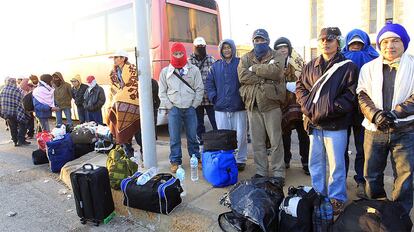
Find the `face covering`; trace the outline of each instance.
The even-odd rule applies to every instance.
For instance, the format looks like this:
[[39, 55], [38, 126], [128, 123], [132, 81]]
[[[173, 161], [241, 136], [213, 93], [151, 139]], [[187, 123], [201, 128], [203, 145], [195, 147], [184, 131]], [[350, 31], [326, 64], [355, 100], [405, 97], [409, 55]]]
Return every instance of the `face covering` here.
[[[171, 65], [175, 68], [182, 68], [186, 65], [187, 61], [186, 51], [184, 45], [180, 43], [174, 43], [172, 46], [171, 50], [171, 54], [170, 61]], [[183, 53], [184, 54], [181, 58], [177, 58], [173, 56], [174, 52], [176, 52], [179, 51]]]
[[206, 48], [205, 46], [201, 46], [199, 47], [195, 47], [195, 54], [198, 61], [199, 59], [199, 61], [205, 58], [206, 56]]
[[269, 47], [267, 43], [261, 43], [257, 44], [254, 44], [254, 51], [256, 58], [260, 59], [267, 54], [267, 53], [269, 49]]

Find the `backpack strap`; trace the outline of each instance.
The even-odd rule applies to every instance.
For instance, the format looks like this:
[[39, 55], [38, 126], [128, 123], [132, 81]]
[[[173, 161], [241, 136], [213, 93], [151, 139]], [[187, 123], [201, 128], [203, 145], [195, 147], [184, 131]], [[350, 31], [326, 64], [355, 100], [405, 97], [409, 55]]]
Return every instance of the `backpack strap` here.
[[196, 92], [194, 88], [192, 88], [190, 84], [181, 77], [181, 75], [179, 75], [176, 71], [175, 69], [173, 73], [173, 74], [179, 78], [182, 82], [192, 90], [195, 92]]

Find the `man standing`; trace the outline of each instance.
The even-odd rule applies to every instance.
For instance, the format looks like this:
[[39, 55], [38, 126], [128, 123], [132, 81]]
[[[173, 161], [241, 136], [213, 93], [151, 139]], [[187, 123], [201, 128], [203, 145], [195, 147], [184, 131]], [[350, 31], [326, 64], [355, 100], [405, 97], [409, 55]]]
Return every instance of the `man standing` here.
[[[296, 86], [296, 95], [298, 103], [301, 105], [302, 112], [305, 116], [304, 121], [305, 128], [308, 132], [310, 136], [309, 169], [311, 177], [312, 187], [318, 192], [330, 198], [335, 216], [340, 213], [344, 203], [347, 199], [346, 186], [346, 175], [344, 154], [347, 143], [347, 129], [351, 125], [356, 95], [355, 93], [358, 73], [357, 66], [340, 53], [340, 39], [341, 33], [338, 27], [328, 27], [321, 30], [318, 39], [319, 48], [322, 54], [307, 64], [305, 66]], [[329, 178], [326, 177], [327, 168], [329, 165]]]
[[102, 87], [98, 85], [94, 76], [89, 76], [88, 75], [87, 80], [88, 87], [84, 94], [84, 101], [83, 105], [86, 112], [86, 121], [90, 122], [93, 121], [101, 125], [103, 124], [102, 111], [102, 107], [104, 106], [106, 99], [104, 91]]
[[52, 75], [53, 77], [53, 83], [55, 87], [54, 94], [54, 98], [56, 105], [56, 106], [60, 109], [56, 111], [56, 125], [59, 126], [63, 124], [62, 115], [62, 111], [63, 113], [64, 111], [67, 122], [67, 124], [72, 127], [71, 108], [72, 92], [70, 84], [64, 81], [62, 74], [60, 72], [56, 72]]
[[184, 45], [180, 43], [173, 43], [171, 50], [171, 58], [170, 65], [162, 69], [159, 80], [160, 82], [159, 91], [159, 95], [162, 105], [169, 109], [168, 118], [168, 127], [170, 138], [170, 165], [171, 172], [175, 173], [182, 162], [181, 137], [181, 130], [183, 124], [186, 130], [188, 153], [190, 155], [195, 154], [200, 163], [200, 158], [199, 145], [196, 137], [197, 119], [195, 110], [201, 103], [203, 96], [204, 88], [203, 83], [199, 69], [195, 66], [187, 62], [186, 51]]
[[299, 142], [299, 153], [301, 157], [302, 168], [306, 175], [310, 175], [308, 167], [309, 143], [309, 138], [306, 131], [304, 130], [301, 109], [296, 100], [295, 91], [296, 82], [301, 74], [304, 63], [303, 60], [292, 48], [290, 40], [284, 37], [280, 37], [275, 41], [274, 46], [275, 51], [286, 59], [287, 59], [287, 65], [285, 68], [285, 79], [287, 88], [286, 95], [286, 101], [282, 109], [282, 135], [284, 151], [284, 159], [286, 169], [290, 168], [290, 161], [292, 157], [291, 148], [291, 138], [292, 130], [295, 129], [297, 133]]
[[[355, 102], [355, 107], [352, 124], [348, 129], [348, 139], [347, 148], [344, 155], [345, 155], [346, 168], [347, 174], [349, 167], [349, 156], [348, 152], [349, 140], [351, 134], [351, 130], [353, 130], [356, 153], [355, 158], [354, 167], [356, 174], [354, 178], [357, 184], [357, 197], [365, 197], [365, 180], [363, 175], [364, 159], [364, 151], [363, 147], [364, 139], [364, 127], [362, 126], [362, 122], [364, 117], [362, 113], [359, 108], [357, 98]], [[354, 29], [348, 33], [345, 39], [346, 46], [342, 49], [343, 55], [348, 59], [352, 60], [358, 67], [359, 69], [366, 63], [378, 57], [379, 55], [375, 49], [371, 45], [370, 39], [367, 33], [363, 31], [358, 29]]]
[[30, 116], [25, 113], [22, 103], [23, 95], [22, 90], [17, 87], [16, 78], [8, 78], [4, 87], [0, 92], [0, 116], [5, 119], [9, 126], [11, 135], [13, 141], [15, 146], [29, 145], [31, 143], [27, 141], [26, 142], [25, 137], [27, 128], [26, 125]]
[[139, 101], [138, 88], [137, 71], [135, 65], [128, 62], [128, 53], [121, 50], [108, 58], [113, 58], [114, 64], [113, 68], [110, 74], [111, 85], [109, 95], [109, 111], [106, 119], [106, 123], [110, 129], [113, 136], [118, 144], [122, 144], [128, 156], [133, 156], [133, 150], [131, 142], [133, 137], [140, 127]]
[[268, 135], [270, 142], [270, 175], [277, 178], [284, 183], [285, 174], [285, 170], [283, 158], [283, 150], [281, 130], [281, 121], [282, 117], [281, 106], [285, 101], [286, 93], [283, 71], [285, 64], [285, 59], [270, 48], [269, 45], [270, 40], [267, 31], [263, 29], [258, 29], [254, 31], [252, 38], [254, 49], [242, 57], [239, 64], [238, 69], [239, 80], [241, 85], [240, 90], [240, 95], [243, 100], [248, 113], [249, 120], [251, 127], [252, 142], [254, 155], [254, 159], [256, 166], [256, 177], [268, 176], [269, 166], [266, 145], [266, 135]]
[[[203, 37], [198, 37], [193, 41], [194, 49], [194, 53], [190, 55], [189, 62], [194, 65], [200, 70], [204, 86], [205, 86], [208, 73], [210, 68], [215, 61], [213, 57], [207, 54], [206, 49], [206, 43]], [[198, 139], [201, 146], [203, 143], [202, 138], [202, 134], [206, 132], [204, 124], [204, 111], [206, 112], [214, 131], [218, 129], [217, 128], [214, 112], [213, 104], [208, 99], [207, 91], [205, 89], [203, 97], [203, 100], [200, 105], [196, 108], [197, 116], [197, 133]]]
[[382, 198], [387, 197], [384, 188], [384, 173], [389, 153], [391, 153], [391, 164], [393, 169], [394, 181], [392, 200], [400, 202], [409, 215], [413, 205], [413, 181], [414, 157], [414, 57], [406, 53], [410, 39], [404, 27], [398, 24], [389, 23], [384, 26], [377, 35], [377, 45], [380, 50], [380, 57], [364, 65], [361, 69], [357, 90], [360, 107], [365, 117], [363, 123], [365, 130], [364, 149], [365, 153], [364, 174], [366, 182], [366, 192], [369, 198]]
[[212, 66], [208, 74], [205, 88], [208, 94], [209, 100], [214, 104], [215, 114], [218, 129], [228, 129], [237, 131], [238, 151], [236, 161], [239, 172], [245, 169], [247, 158], [247, 117], [244, 104], [240, 96], [239, 87], [240, 89], [240, 83], [238, 77], [237, 68], [239, 64], [240, 58], [236, 57], [236, 47], [233, 40], [228, 39], [222, 41], [219, 46], [222, 59], [215, 62]]
[[80, 124], [84, 123], [85, 121], [85, 110], [83, 105], [84, 101], [84, 96], [86, 89], [87, 91], [88, 86], [82, 83], [81, 78], [79, 74], [78, 74], [73, 78], [71, 80], [72, 86], [72, 96], [74, 100], [77, 107], [78, 116]]

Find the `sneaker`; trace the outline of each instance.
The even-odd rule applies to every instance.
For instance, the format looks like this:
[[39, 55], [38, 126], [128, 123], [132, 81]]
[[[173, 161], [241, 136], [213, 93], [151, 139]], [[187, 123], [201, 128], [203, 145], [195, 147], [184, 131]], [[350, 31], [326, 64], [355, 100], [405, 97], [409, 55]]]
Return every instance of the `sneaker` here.
[[305, 174], [309, 176], [310, 174], [310, 172], [308, 166], [305, 166], [301, 169], [303, 169]]
[[365, 184], [363, 183], [358, 183], [357, 185], [356, 196], [360, 198], [365, 199], [367, 198], [367, 196], [365, 192]]
[[14, 146], [17, 147], [21, 146], [19, 143], [15, 142], [14, 141]]
[[244, 163], [237, 163], [237, 167], [238, 171], [243, 171], [245, 168], [246, 164]]
[[255, 174], [252, 178], [253, 179], [258, 178], [262, 178], [265, 177], [259, 174]]
[[285, 168], [288, 169], [290, 168], [290, 163], [285, 163]]
[[344, 203], [336, 199], [331, 199], [332, 209], [333, 207], [333, 212], [334, 216], [335, 216], [339, 215], [342, 211], [344, 206]]
[[171, 163], [170, 168], [170, 169], [172, 173], [176, 173], [176, 172], [178, 168], [178, 164], [176, 163]]

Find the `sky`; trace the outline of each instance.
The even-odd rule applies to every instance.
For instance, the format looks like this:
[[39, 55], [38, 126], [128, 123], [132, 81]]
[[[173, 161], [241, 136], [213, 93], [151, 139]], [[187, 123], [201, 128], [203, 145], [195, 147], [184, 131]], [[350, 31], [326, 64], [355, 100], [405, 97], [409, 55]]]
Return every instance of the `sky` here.
[[[0, 80], [6, 76], [27, 76], [31, 73], [40, 73], [40, 67], [48, 67], [41, 72], [54, 72], [54, 61], [65, 51], [69, 49], [68, 45], [70, 20], [84, 14], [95, 7], [99, 3], [112, 0], [6, 0], [0, 2], [0, 27], [2, 31], [0, 38], [0, 50], [2, 54], [0, 58]], [[253, 31], [258, 28], [265, 28], [269, 33], [272, 45], [278, 37], [283, 36], [290, 39], [294, 47], [299, 48], [309, 44], [309, 33], [310, 19], [309, 0], [217, 0], [221, 13], [222, 32], [223, 38], [232, 38], [238, 44], [251, 44], [251, 36]], [[325, 0], [325, 8], [334, 9], [330, 11], [325, 11], [325, 21], [329, 23], [324, 26], [339, 26], [344, 34], [354, 28], [359, 27], [360, 11], [359, 5], [361, 0], [347, 0], [347, 5], [342, 5], [338, 11], [338, 0]]]

